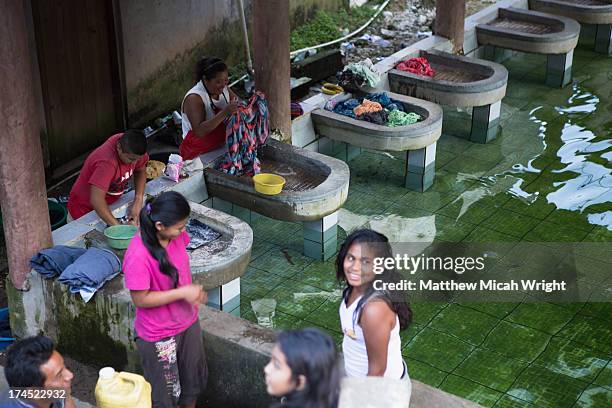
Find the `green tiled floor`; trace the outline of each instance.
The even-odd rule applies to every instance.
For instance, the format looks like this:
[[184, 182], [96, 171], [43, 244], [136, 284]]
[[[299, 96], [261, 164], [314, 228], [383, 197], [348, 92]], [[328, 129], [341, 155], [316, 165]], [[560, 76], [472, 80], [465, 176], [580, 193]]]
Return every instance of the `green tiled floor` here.
[[[443, 135], [438, 142], [435, 184], [424, 194], [403, 189], [404, 155], [365, 151], [349, 163], [351, 174], [349, 197], [344, 207], [348, 214], [364, 220], [387, 218], [395, 221], [408, 220], [416, 238], [428, 234], [418, 228], [434, 228], [434, 241], [499, 243], [540, 242], [550, 246], [553, 242], [612, 242], [612, 230], [589, 222], [588, 215], [611, 211], [610, 145], [603, 145], [612, 128], [609, 117], [612, 110], [611, 59], [577, 48], [574, 58], [574, 84], [560, 90], [544, 86], [545, 56], [520, 54], [505, 63], [511, 75], [502, 109], [502, 129], [496, 140], [486, 145], [469, 143], [465, 138]], [[404, 355], [412, 378], [491, 407], [609, 408], [612, 404], [612, 303], [538, 303], [521, 291], [510, 301], [455, 298], [454, 303], [413, 301], [414, 324], [401, 334]], [[302, 256], [302, 225], [279, 222], [262, 217], [253, 222], [254, 244], [250, 268], [241, 280], [241, 312], [244, 319], [256, 320], [249, 303], [255, 298], [270, 297], [278, 301], [275, 324], [278, 329], [318, 326], [332, 335], [340, 347], [342, 338], [338, 316], [339, 296], [333, 259], [325, 263]], [[564, 184], [581, 175], [579, 167], [568, 169], [572, 156], [579, 156], [579, 163], [594, 163], [609, 174], [599, 184], [598, 194], [607, 195], [609, 201], [590, 206], [558, 209], [550, 195], [560, 190]], [[586, 248], [573, 256], [582, 290], [607, 290], [612, 282], [612, 252]], [[469, 132], [469, 113], [445, 107], [445, 130], [455, 134]], [[600, 99], [594, 112], [566, 110], [594, 98], [586, 94], [594, 94]], [[585, 191], [566, 195], [567, 203], [584, 200]], [[566, 130], [572, 125], [581, 131], [577, 140]], [[340, 242], [347, 234], [341, 228], [338, 234]], [[589, 130], [597, 137], [586, 142]]]

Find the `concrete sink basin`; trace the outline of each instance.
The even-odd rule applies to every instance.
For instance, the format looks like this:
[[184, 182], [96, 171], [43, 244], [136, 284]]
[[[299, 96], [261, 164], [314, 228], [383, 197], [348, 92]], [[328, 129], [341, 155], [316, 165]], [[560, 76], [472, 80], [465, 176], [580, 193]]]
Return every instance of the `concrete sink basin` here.
[[243, 221], [235, 217], [213, 209], [191, 202], [191, 217], [200, 221], [220, 233], [221, 237], [214, 241], [190, 252], [190, 264], [194, 283], [202, 284], [206, 290], [214, 289], [230, 282], [244, 274], [250, 260], [251, 249], [253, 241], [253, 233], [249, 225]]
[[459, 107], [468, 107], [489, 105], [499, 101], [505, 96], [508, 74], [507, 70], [503, 65], [488, 61], [461, 56], [435, 50], [422, 50], [405, 58], [423, 57], [427, 59], [435, 73], [433, 77], [428, 77], [394, 69], [390, 70], [388, 74], [390, 88], [392, 92], [423, 99], [440, 104]]
[[435, 50], [421, 50], [405, 58], [423, 57], [428, 60], [434, 72], [433, 77], [419, 75], [395, 69], [389, 70], [388, 77], [391, 91], [454, 107], [473, 107], [472, 116], [472, 125], [469, 140], [481, 143], [485, 143], [494, 139], [498, 134], [502, 99], [505, 95], [508, 77], [507, 69], [503, 65], [484, 60], [465, 57]]
[[424, 119], [412, 125], [396, 127], [390, 127], [356, 119], [323, 109], [316, 109], [311, 115], [316, 133], [323, 136], [359, 147], [387, 151], [401, 151], [421, 149], [436, 142], [441, 135], [442, 111], [440, 107], [434, 103], [395, 93], [387, 92], [389, 98], [402, 103], [406, 112], [415, 112]]
[[264, 195], [255, 191], [251, 177], [229, 175], [214, 168], [222, 158], [214, 162], [212, 166], [205, 169], [204, 174], [209, 195], [251, 210], [271, 218], [286, 221], [314, 221], [336, 212], [345, 202], [348, 194], [349, 174], [348, 166], [342, 161], [317, 153], [269, 139], [265, 146], [258, 149], [258, 157], [261, 162], [261, 171], [281, 175], [287, 180], [281, 193], [277, 195]]
[[558, 15], [574, 19], [582, 24], [588, 24], [595, 25], [595, 51], [601, 53], [612, 55], [612, 2], [604, 0], [530, 0], [529, 5], [532, 10]]
[[434, 167], [436, 142], [441, 135], [442, 125], [442, 109], [434, 103], [395, 93], [388, 92], [389, 98], [403, 104], [405, 111], [418, 113], [423, 119], [415, 124], [393, 128], [356, 119], [330, 111], [322, 109], [318, 109], [312, 112], [311, 116], [316, 133], [323, 136], [359, 147], [387, 151], [407, 151], [405, 187], [418, 191], [424, 191], [432, 184], [435, 172]]
[[529, 10], [514, 8], [500, 8], [497, 18], [489, 22], [476, 25], [477, 39], [479, 44], [488, 46], [505, 48], [524, 52], [544, 54], [548, 56], [546, 83], [552, 86], [565, 86], [570, 82], [573, 51], [577, 44], [581, 26], [575, 20], [561, 16]]
[[[191, 217], [207, 225], [221, 234], [221, 237], [192, 251], [188, 251], [193, 282], [200, 284], [207, 290], [212, 290], [230, 282], [243, 275], [247, 269], [253, 241], [253, 234], [249, 225], [238, 218], [190, 201], [191, 211]], [[85, 245], [113, 250], [122, 261], [126, 250], [118, 250], [110, 248], [104, 235], [99, 231], [94, 229], [84, 235]], [[113, 280], [119, 280], [122, 286], [122, 276]]]

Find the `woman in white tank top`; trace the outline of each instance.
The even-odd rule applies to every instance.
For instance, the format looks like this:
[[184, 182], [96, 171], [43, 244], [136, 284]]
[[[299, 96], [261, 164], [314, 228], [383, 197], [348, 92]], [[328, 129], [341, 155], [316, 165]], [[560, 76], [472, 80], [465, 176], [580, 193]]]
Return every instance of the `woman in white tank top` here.
[[181, 105], [183, 140], [180, 147], [180, 153], [184, 160], [191, 160], [202, 154], [216, 149], [222, 146], [225, 141], [225, 119], [236, 112], [238, 97], [227, 87], [228, 81], [228, 67], [220, 58], [204, 58], [197, 63], [196, 72], [196, 84], [186, 94]]
[[390, 244], [385, 236], [374, 231], [365, 229], [353, 232], [347, 238], [340, 249], [336, 262], [337, 276], [338, 280], [347, 284], [339, 310], [342, 329], [344, 336], [342, 345], [346, 375], [355, 377], [378, 376], [407, 380], [407, 386], [411, 387], [407, 369], [401, 354], [401, 341], [399, 333], [410, 324], [412, 314], [404, 294], [375, 290], [372, 283], [379, 278], [385, 281], [398, 281], [400, 277], [395, 270], [386, 270], [380, 275], [375, 274], [373, 270], [374, 257], [393, 257]]

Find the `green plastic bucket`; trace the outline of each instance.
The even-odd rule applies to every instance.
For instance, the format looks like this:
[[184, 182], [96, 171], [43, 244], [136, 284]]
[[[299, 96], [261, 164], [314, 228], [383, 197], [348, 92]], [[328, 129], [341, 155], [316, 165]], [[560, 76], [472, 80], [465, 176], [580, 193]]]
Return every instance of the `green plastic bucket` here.
[[[66, 224], [67, 216], [68, 212], [65, 206], [53, 200], [49, 199], [48, 200], [49, 216], [51, 225], [51, 229], [54, 230]], [[0, 214], [0, 235], [2, 232], [3, 225], [1, 213]]]
[[65, 206], [57, 202], [48, 199], [49, 214], [51, 226], [51, 229], [54, 230], [66, 224], [67, 216], [67, 210]]
[[114, 249], [125, 249], [128, 247], [129, 243], [136, 233], [137, 233], [138, 229], [136, 226], [130, 225], [115, 225], [109, 227], [105, 229], [104, 234], [110, 247]]

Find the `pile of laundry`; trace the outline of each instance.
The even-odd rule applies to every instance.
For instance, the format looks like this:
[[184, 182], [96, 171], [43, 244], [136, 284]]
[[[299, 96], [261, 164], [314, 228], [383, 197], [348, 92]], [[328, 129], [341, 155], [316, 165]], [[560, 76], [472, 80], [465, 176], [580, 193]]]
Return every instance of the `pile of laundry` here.
[[405, 112], [403, 104], [400, 102], [392, 100], [385, 91], [378, 93], [369, 94], [364, 98], [353, 98], [349, 96], [344, 100], [336, 100], [332, 103], [328, 103], [324, 108], [336, 113], [347, 116], [352, 118], [390, 127], [396, 127], [410, 125], [422, 120], [419, 114], [412, 112]]
[[435, 71], [431, 67], [427, 58], [423, 57], [419, 57], [417, 58], [411, 58], [407, 60], [401, 62], [397, 64], [395, 68], [401, 71], [412, 73], [418, 75], [432, 77], [435, 75]]
[[302, 115], [303, 115], [304, 111], [300, 103], [296, 102], [291, 102], [290, 107], [290, 114], [291, 120], [292, 120]]
[[375, 87], [381, 79], [381, 75], [375, 68], [371, 60], [368, 57], [368, 59], [355, 63], [348, 64], [344, 69], [336, 75], [340, 86], [346, 90], [350, 91], [354, 91], [367, 84], [369, 87]]
[[223, 161], [218, 165], [217, 169], [232, 175], [240, 175], [245, 174], [251, 176], [260, 173], [260, 165], [257, 155], [257, 151], [258, 147], [264, 144], [269, 134], [269, 116], [268, 103], [264, 93], [260, 91], [256, 91], [248, 101], [241, 101], [238, 106], [238, 110], [230, 117], [226, 124], [226, 142], [228, 150], [224, 157]]
[[186, 226], [186, 230], [190, 237], [190, 241], [187, 247], [187, 250], [193, 250], [197, 249], [202, 246], [210, 243], [220, 238], [222, 233], [217, 232], [207, 225], [192, 217], [188, 222]]
[[47, 279], [58, 277], [59, 282], [68, 285], [71, 293], [79, 293], [85, 302], [88, 302], [95, 293], [99, 289], [108, 281], [118, 275], [121, 269], [121, 263], [116, 254], [109, 250], [92, 247], [88, 249], [59, 245], [45, 249], [34, 255], [30, 261], [30, 267]]

